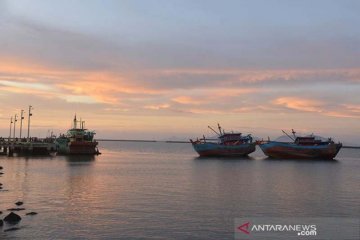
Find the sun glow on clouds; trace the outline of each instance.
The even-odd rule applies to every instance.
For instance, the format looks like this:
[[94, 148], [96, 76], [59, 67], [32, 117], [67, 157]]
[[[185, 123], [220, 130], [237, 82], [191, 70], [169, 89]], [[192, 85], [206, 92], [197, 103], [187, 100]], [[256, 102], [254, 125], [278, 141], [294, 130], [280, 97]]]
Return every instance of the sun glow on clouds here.
[[[239, 112], [239, 109], [254, 108], [272, 111], [274, 107], [281, 106], [299, 111], [324, 113], [329, 112], [328, 105], [322, 101], [307, 96], [295, 97], [282, 97], [283, 92], [274, 93], [272, 85], [277, 85], [281, 88], [286, 87], [285, 91], [292, 88], [293, 84], [309, 86], [313, 85], [312, 78], [321, 83], [338, 84], [343, 82], [357, 85], [356, 76], [360, 75], [360, 69], [320, 70], [241, 70], [233, 69], [221, 70], [210, 69], [147, 70], [140, 71], [135, 74], [131, 72], [78, 71], [52, 68], [34, 64], [27, 64], [21, 60], [17, 66], [13, 60], [0, 66], [0, 87], [4, 92], [29, 94], [34, 93], [41, 97], [48, 98], [58, 98], [71, 102], [112, 105], [106, 109], [135, 109], [188, 111], [185, 105], [197, 105], [192, 112], [201, 114], [203, 112]], [[145, 79], [157, 77], [161, 79], [165, 76], [171, 77], [152, 82]], [[208, 75], [219, 76], [219, 80], [206, 80]], [[183, 85], [183, 81], [188, 81], [192, 80], [194, 86]], [[348, 111], [357, 112], [352, 109], [348, 106]], [[225, 104], [233, 106], [224, 108]], [[358, 104], [346, 103], [350, 106]]]
[[41, 83], [37, 83], [19, 82], [13, 82], [4, 80], [0, 80], [0, 85], [11, 87], [19, 88], [24, 89], [28, 89], [41, 90], [48, 91], [54, 89], [48, 85], [46, 85]]
[[[205, 125], [212, 121], [219, 121], [238, 126], [239, 118], [249, 118], [248, 123], [257, 122], [263, 127], [275, 127], [270, 123], [260, 123], [257, 116], [264, 114], [276, 119], [279, 113], [289, 116], [294, 112], [307, 113], [312, 113], [318, 117], [322, 116], [336, 118], [356, 119], [360, 118], [360, 102], [355, 100], [338, 103], [327, 97], [329, 93], [321, 93], [317, 96], [303, 93], [298, 86], [304, 89], [313, 89], [315, 83], [337, 88], [339, 84], [347, 84], [354, 89], [358, 88], [360, 70], [356, 69], [321, 70], [259, 70], [224, 69], [189, 69], [167, 70], [142, 69], [135, 72], [129, 71], [92, 71], [72, 70], [57, 68], [31, 63], [27, 64], [24, 60], [17, 62], [12, 60], [7, 64], [0, 65], [0, 84], [1, 94], [11, 95], [16, 103], [18, 95], [34, 96], [45, 99], [49, 107], [40, 111], [53, 111], [51, 105], [59, 100], [64, 112], [68, 111], [75, 112], [74, 108], [76, 104], [81, 109], [90, 109], [94, 123], [90, 124], [106, 129], [116, 128], [119, 120], [124, 117], [143, 116], [136, 121], [121, 123], [129, 129], [140, 129], [156, 127], [165, 131], [170, 127], [176, 125], [178, 129], [195, 128], [196, 125], [190, 127], [183, 125], [183, 121], [192, 121], [194, 116], [198, 124]], [[153, 117], [160, 114], [162, 118], [155, 121]], [[44, 120], [43, 124], [54, 124], [49, 120]], [[292, 91], [292, 97], [288, 96], [288, 91]]]
[[274, 104], [284, 106], [290, 109], [309, 112], [323, 112], [322, 108], [324, 105], [322, 102], [314, 100], [304, 99], [296, 97], [281, 97], [274, 100]]
[[160, 104], [158, 105], [150, 105], [144, 106], [145, 109], [158, 110], [164, 109], [168, 109], [171, 105], [167, 104]]
[[176, 97], [171, 100], [175, 102], [177, 103], [184, 104], [200, 104], [204, 102], [205, 101], [198, 100], [188, 96], [178, 96], [180, 97]]
[[98, 103], [98, 101], [90, 96], [82, 95], [64, 95], [60, 97], [62, 98], [66, 101], [70, 103], [80, 103], [91, 104]]
[[297, 97], [282, 97], [274, 100], [274, 104], [283, 106], [289, 109], [305, 112], [314, 112], [328, 116], [334, 117], [347, 118], [360, 118], [360, 106], [339, 104], [334, 104], [333, 106], [329, 106], [324, 102], [316, 100], [308, 99], [304, 99]]
[[358, 105], [344, 105], [345, 108], [352, 112], [356, 113], [360, 113], [360, 104]]
[[[11, 93], [21, 93], [28, 94], [35, 93], [40, 97], [50, 97], [63, 99], [68, 102], [91, 103], [106, 103], [110, 104], [117, 103], [117, 99], [110, 93], [118, 92], [120, 88], [116, 83], [112, 82], [110, 77], [105, 74], [94, 72], [71, 71], [61, 69], [47, 68], [43, 66], [29, 64], [28, 66], [24, 61], [20, 61], [18, 67], [12, 59], [9, 64], [0, 65], [0, 88], [5, 91]], [[1, 62], [6, 62], [6, 60], [2, 60]]]

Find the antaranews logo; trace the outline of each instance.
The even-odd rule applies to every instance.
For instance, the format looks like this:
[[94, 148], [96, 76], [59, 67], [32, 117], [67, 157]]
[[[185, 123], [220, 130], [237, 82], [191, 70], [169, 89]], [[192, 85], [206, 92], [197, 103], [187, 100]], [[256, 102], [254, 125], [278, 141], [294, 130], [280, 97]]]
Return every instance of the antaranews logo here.
[[248, 231], [250, 224], [250, 222], [247, 222], [238, 227], [239, 230], [246, 234], [250, 234], [249, 229]]
[[250, 222], [246, 222], [236, 228], [240, 231], [245, 234], [250, 235], [250, 232], [294, 232], [299, 236], [316, 236], [317, 234], [316, 225], [294, 224], [254, 224], [250, 226]]
[[283, 239], [295, 239], [314, 240], [321, 239], [334, 240], [343, 239], [360, 240], [360, 218], [349, 218], [329, 217], [325, 218], [319, 217], [304, 218], [286, 217], [243, 217], [243, 218], [234, 218], [234, 239], [253, 239], [251, 240], [260, 239], [277, 239], [281, 237]]

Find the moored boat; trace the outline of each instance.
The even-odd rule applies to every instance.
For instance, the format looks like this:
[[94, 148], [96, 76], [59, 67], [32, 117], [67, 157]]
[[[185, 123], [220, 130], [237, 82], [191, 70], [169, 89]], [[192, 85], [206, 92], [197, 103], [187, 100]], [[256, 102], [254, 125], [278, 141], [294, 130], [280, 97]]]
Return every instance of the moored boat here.
[[[98, 142], [94, 140], [95, 131], [90, 131], [84, 128], [84, 121], [77, 121], [76, 114], [73, 121], [73, 128], [68, 130], [66, 135], [62, 135], [55, 140], [56, 148], [58, 154], [87, 154], [92, 155], [99, 154], [98, 147], [97, 149]], [[79, 127], [78, 125], [79, 122]]]
[[333, 159], [338, 153], [342, 147], [342, 143], [336, 143], [330, 138], [326, 140], [317, 139], [312, 135], [304, 137], [296, 136], [295, 133], [296, 133], [293, 129], [293, 137], [292, 137], [283, 131], [293, 142], [265, 141], [259, 143], [260, 147], [266, 156], [273, 158], [286, 159]]
[[242, 133], [227, 133], [221, 128], [219, 124], [218, 125], [219, 132], [215, 131], [214, 129], [209, 126], [209, 128], [217, 134], [217, 139], [206, 139], [204, 135], [202, 139], [192, 140], [191, 138], [190, 141], [195, 151], [202, 157], [210, 157], [214, 156], [227, 157], [237, 157], [246, 156], [251, 153], [255, 151], [256, 144], [250, 134], [245, 136], [242, 135]]

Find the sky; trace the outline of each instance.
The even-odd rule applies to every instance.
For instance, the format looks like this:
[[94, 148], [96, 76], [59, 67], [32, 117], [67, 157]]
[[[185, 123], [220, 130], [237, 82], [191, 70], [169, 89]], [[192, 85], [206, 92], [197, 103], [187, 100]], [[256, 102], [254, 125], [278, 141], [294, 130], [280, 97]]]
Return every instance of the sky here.
[[96, 0], [57, 1], [21, 0], [0, 0], [0, 135], [9, 136], [10, 118], [24, 109], [27, 115], [28, 104], [34, 107], [31, 122], [31, 135], [45, 137], [50, 130], [57, 134], [65, 132], [69, 128], [75, 113], [86, 122], [86, 127], [97, 131], [97, 138], [132, 139], [185, 139], [212, 134], [206, 126], [221, 123], [224, 129], [251, 133], [261, 138], [281, 136], [281, 129], [303, 133], [313, 133], [347, 142], [360, 142], [360, 1], [354, 0], [323, 1], [251, 0], [247, 1], [235, 0], [214, 1], [210, 0]]

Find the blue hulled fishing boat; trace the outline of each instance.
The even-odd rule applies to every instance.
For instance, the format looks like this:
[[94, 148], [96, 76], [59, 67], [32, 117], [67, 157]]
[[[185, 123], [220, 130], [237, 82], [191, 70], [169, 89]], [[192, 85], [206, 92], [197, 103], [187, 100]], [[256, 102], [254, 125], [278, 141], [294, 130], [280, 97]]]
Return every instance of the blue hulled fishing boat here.
[[210, 157], [214, 156], [229, 157], [233, 157], [246, 156], [251, 153], [255, 151], [256, 144], [253, 140], [252, 136], [249, 134], [243, 137], [242, 133], [233, 133], [235, 132], [228, 133], [223, 130], [218, 123], [219, 132], [215, 131], [214, 129], [209, 126], [207, 126], [219, 136], [215, 139], [206, 139], [204, 135], [203, 138], [195, 140], [190, 139], [190, 143], [191, 142], [194, 149], [201, 157]]
[[273, 158], [286, 159], [333, 159], [337, 154], [342, 147], [342, 143], [336, 143], [330, 138], [326, 140], [317, 139], [312, 135], [304, 137], [296, 136], [294, 131], [292, 129], [293, 137], [289, 135], [284, 131], [283, 131], [293, 142], [264, 141], [259, 143], [260, 147], [266, 156]]

